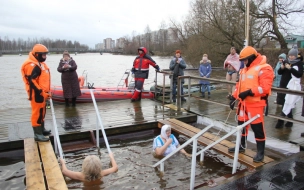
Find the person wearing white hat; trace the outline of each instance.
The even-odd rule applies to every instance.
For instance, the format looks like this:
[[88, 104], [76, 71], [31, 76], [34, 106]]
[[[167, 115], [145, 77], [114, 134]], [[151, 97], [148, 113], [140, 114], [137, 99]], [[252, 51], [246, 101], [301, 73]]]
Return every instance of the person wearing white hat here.
[[[153, 145], [153, 151], [154, 155], [159, 156], [166, 156], [178, 148], [180, 145], [178, 141], [172, 133], [171, 135], [171, 126], [169, 125], [163, 125], [161, 129], [161, 134], [154, 138]], [[189, 154], [183, 149], [182, 149], [179, 151], [188, 157], [191, 157], [191, 154]]]

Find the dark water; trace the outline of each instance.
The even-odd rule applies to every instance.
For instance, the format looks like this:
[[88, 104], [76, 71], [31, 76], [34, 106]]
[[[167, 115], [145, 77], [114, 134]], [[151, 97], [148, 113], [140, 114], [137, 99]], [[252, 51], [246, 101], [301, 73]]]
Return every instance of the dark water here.
[[[111, 149], [115, 155], [115, 159], [119, 168], [119, 172], [104, 177], [102, 184], [88, 186], [78, 181], [66, 179], [67, 183], [69, 189], [168, 189], [189, 189], [191, 168], [191, 159], [187, 158], [182, 154], [179, 153], [165, 162], [165, 174], [161, 175], [157, 168], [150, 167], [159, 161], [159, 159], [152, 156], [152, 145], [154, 136], [153, 136], [134, 141], [125, 140], [119, 141], [110, 141]], [[204, 183], [212, 178], [216, 178], [232, 172], [232, 160], [226, 158], [213, 151], [209, 151], [205, 157], [203, 165], [196, 164], [196, 182]], [[88, 150], [75, 152], [65, 154], [68, 168], [77, 171], [81, 171], [82, 162], [85, 157], [92, 154], [98, 155], [97, 149], [90, 149]], [[109, 168], [109, 160], [104, 146], [101, 150], [101, 160], [104, 168]], [[178, 140], [182, 143], [186, 138], [181, 136]], [[186, 148], [186, 152], [191, 152], [191, 148], [190, 146]]]

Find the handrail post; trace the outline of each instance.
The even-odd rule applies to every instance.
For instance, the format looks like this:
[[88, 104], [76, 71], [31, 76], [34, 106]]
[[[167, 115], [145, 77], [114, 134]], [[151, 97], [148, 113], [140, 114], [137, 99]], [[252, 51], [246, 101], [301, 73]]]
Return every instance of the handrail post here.
[[163, 174], [164, 172], [164, 163], [163, 161], [160, 165], [160, 170]]
[[155, 72], [155, 78], [154, 82], [155, 82], [154, 94], [154, 98], [156, 101], [157, 89], [157, 75], [158, 73], [156, 69]]
[[187, 108], [190, 112], [190, 107], [191, 103], [190, 105], [191, 101], [190, 103], [191, 89], [191, 78], [189, 75], [188, 84], [188, 104]]
[[235, 150], [233, 164], [232, 174], [236, 173], [236, 169], [238, 162], [239, 151], [240, 141], [240, 137], [239, 130], [236, 131], [236, 137], [237, 135], [236, 139]]
[[163, 75], [163, 91], [162, 89], [163, 93], [163, 96], [162, 101], [163, 99], [162, 103], [164, 106], [165, 101], [165, 76], [166, 76], [164, 72]]
[[[169, 76], [170, 80], [170, 104], [172, 101], [172, 97], [173, 83], [173, 75], [170, 74]], [[171, 76], [171, 77], [170, 78], [170, 76]]]
[[194, 189], [195, 176], [196, 166], [196, 160], [197, 144], [197, 138], [193, 140], [192, 158], [191, 167], [191, 171], [190, 186], [190, 190]]
[[108, 152], [109, 153], [111, 153], [111, 149], [110, 149], [107, 137], [102, 123], [101, 117], [100, 117], [98, 108], [96, 102], [94, 94], [92, 89], [90, 89], [90, 91], [92, 99], [96, 113], [98, 121], [100, 125], [101, 129], [104, 139]]
[[204, 153], [203, 151], [200, 155], [200, 162], [202, 163], [204, 160]]
[[99, 128], [98, 121], [98, 117], [96, 114], [96, 147], [100, 148], [99, 147], [100, 145], [99, 142]]
[[181, 111], [181, 79], [179, 76], [177, 79], [177, 91], [178, 89], [177, 94], [177, 101], [176, 99], [177, 107], [177, 111]]

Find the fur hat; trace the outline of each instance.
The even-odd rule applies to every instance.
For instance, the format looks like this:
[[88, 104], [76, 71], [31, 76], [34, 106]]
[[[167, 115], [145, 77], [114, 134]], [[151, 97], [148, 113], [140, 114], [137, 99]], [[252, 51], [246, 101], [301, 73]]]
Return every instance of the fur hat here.
[[68, 51], [66, 49], [63, 53], [63, 58], [64, 56], [64, 55], [68, 55], [70, 58], [70, 55]]
[[298, 57], [298, 49], [296, 45], [294, 45], [292, 49], [289, 50], [288, 55], [289, 56], [293, 56]]
[[180, 55], [181, 53], [181, 51], [180, 50], [176, 50], [175, 54], [179, 53]]

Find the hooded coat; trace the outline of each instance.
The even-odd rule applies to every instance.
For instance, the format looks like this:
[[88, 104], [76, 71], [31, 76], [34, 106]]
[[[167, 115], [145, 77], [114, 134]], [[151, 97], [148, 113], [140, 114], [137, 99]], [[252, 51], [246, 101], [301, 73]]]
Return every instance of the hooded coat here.
[[[78, 78], [77, 71], [76, 73], [77, 67], [76, 62], [71, 58], [67, 61], [66, 61], [62, 59], [60, 60], [59, 65], [57, 69], [58, 72], [62, 73], [61, 78], [62, 86], [63, 90], [64, 98], [74, 98], [80, 96], [81, 94]], [[69, 64], [71, 68], [65, 69], [63, 67], [65, 63]]]
[[[292, 77], [292, 75], [297, 78], [301, 78], [303, 74], [303, 64], [301, 60], [300, 59], [296, 59], [295, 64], [294, 62], [291, 66], [291, 69], [285, 69], [287, 68], [282, 69], [281, 66], [278, 71], [278, 74], [282, 75], [282, 76], [279, 87], [287, 89], [287, 86]], [[285, 101], [285, 98], [286, 94], [282, 93], [278, 93], [277, 98], [277, 104], [284, 105]], [[297, 69], [294, 68], [297, 67]]]
[[[281, 77], [282, 77], [279, 73], [278, 75], [278, 70], [279, 70], [281, 66], [281, 62], [279, 61], [278, 61], [276, 66], [274, 70], [275, 78], [274, 83], [273, 81], [273, 86], [275, 87], [279, 87], [280, 85]], [[283, 58], [284, 61], [286, 59], [286, 55], [285, 53], [281, 53], [283, 54], [280, 54], [278, 58]]]
[[[199, 72], [201, 77], [211, 78], [210, 77], [212, 69], [211, 65], [208, 60], [205, 64], [202, 60], [200, 63]], [[205, 85], [210, 85], [210, 81], [206, 80], [200, 80], [199, 83]]]

